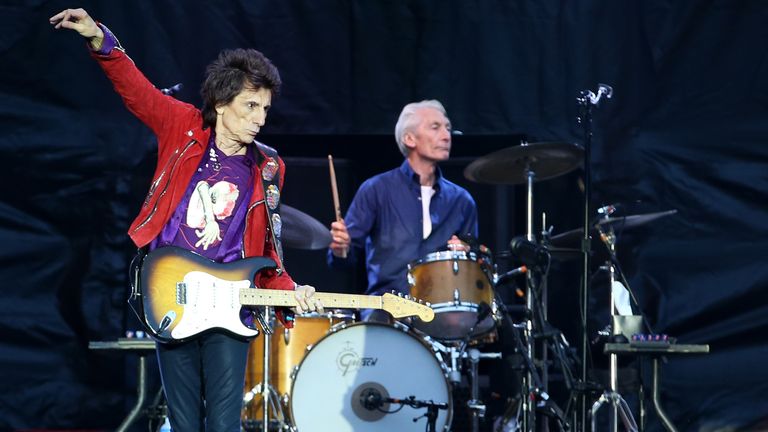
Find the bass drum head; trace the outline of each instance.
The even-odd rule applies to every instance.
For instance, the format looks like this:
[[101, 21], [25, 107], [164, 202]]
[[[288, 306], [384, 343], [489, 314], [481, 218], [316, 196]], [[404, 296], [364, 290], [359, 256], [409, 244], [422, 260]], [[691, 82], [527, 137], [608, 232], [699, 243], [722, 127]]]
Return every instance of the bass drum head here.
[[426, 416], [413, 421], [427, 412], [427, 408], [414, 408], [397, 404], [385, 403], [377, 409], [371, 405], [376, 396], [403, 399], [413, 396], [418, 400], [447, 404], [449, 408], [438, 412], [435, 431], [449, 431], [452, 414], [450, 389], [444, 373], [444, 366], [434, 351], [419, 338], [399, 327], [375, 323], [357, 323], [328, 334], [309, 351], [301, 363], [294, 378], [291, 395], [291, 410], [295, 426], [299, 432], [328, 431], [340, 432], [349, 431], [426, 431]]

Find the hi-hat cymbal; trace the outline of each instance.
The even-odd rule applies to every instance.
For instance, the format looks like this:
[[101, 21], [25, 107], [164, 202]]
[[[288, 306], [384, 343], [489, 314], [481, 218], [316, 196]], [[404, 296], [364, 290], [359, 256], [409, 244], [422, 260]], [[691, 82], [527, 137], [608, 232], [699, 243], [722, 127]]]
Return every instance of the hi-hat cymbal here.
[[540, 142], [538, 143], [525, 143], [500, 150], [481, 157], [468, 165], [464, 171], [464, 175], [468, 180], [480, 183], [495, 184], [527, 184], [528, 172], [534, 173], [534, 181], [544, 180], [568, 173], [582, 164], [583, 148], [577, 144], [564, 142]]
[[317, 250], [327, 248], [331, 241], [331, 237], [329, 229], [313, 217], [297, 209], [282, 203], [280, 210], [283, 225], [281, 238], [283, 246], [287, 248], [310, 250]]
[[[630, 229], [636, 227], [649, 223], [657, 219], [677, 213], [677, 210], [673, 210], [616, 217], [603, 218], [594, 223], [592, 227], [593, 234], [596, 234], [598, 227], [605, 228], [612, 228], [616, 230]], [[555, 235], [550, 238], [550, 244], [560, 247], [574, 247], [580, 244], [583, 234], [583, 228], [578, 228]]]

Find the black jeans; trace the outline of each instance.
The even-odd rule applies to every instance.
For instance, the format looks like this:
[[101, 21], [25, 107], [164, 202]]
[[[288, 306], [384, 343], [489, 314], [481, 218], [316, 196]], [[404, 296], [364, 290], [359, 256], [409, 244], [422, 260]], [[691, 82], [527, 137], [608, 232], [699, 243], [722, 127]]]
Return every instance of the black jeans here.
[[180, 432], [205, 431], [212, 432], [240, 432], [240, 421], [249, 341], [218, 333], [208, 333], [189, 341], [177, 344], [157, 344], [157, 352], [163, 386], [168, 405], [170, 422], [172, 430]]

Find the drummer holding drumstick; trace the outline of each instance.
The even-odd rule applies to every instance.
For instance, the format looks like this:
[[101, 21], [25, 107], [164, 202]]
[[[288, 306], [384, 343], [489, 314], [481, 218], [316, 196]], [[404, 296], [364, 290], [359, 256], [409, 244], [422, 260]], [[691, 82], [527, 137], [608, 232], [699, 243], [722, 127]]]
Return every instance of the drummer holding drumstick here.
[[[469, 250], [469, 245], [458, 238], [477, 238], [477, 210], [474, 200], [466, 190], [444, 178], [437, 164], [449, 158], [451, 147], [451, 124], [441, 103], [435, 99], [407, 104], [403, 109], [395, 127], [395, 136], [399, 149], [406, 159], [399, 167], [370, 178], [363, 183], [357, 192], [344, 218], [331, 223], [332, 242], [329, 246], [328, 263], [333, 268], [350, 268], [365, 254], [368, 284], [365, 294], [378, 295], [392, 291], [408, 294], [409, 288], [406, 276], [408, 263], [440, 249]], [[366, 310], [362, 312], [362, 320], [390, 322], [387, 312]]]

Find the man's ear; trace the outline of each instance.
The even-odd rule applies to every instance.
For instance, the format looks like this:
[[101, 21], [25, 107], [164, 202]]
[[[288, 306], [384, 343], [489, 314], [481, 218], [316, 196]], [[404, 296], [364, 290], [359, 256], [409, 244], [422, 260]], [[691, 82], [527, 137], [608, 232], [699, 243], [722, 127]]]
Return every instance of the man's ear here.
[[223, 110], [224, 106], [223, 105], [219, 105], [215, 107], [215, 112], [216, 110], [217, 115], [221, 115], [223, 114]]
[[410, 132], [406, 132], [403, 136], [403, 145], [410, 150], [414, 149], [416, 145], [415, 140], [415, 136]]

